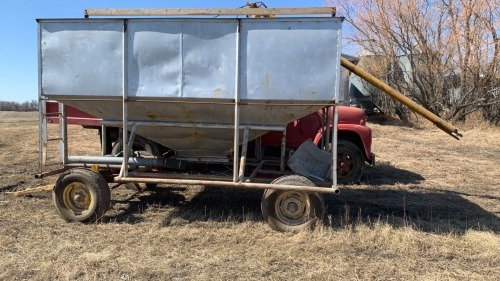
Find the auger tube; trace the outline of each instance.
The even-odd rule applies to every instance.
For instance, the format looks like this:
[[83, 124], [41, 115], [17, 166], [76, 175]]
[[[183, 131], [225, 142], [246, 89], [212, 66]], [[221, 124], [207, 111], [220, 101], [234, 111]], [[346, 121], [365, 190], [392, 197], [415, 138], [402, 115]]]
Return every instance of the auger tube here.
[[350, 71], [385, 93], [395, 100], [405, 105], [412, 111], [422, 116], [427, 119], [434, 124], [440, 129], [447, 133], [453, 137], [458, 140], [463, 136], [456, 127], [431, 112], [415, 102], [409, 98], [405, 96], [384, 82], [378, 79], [360, 67], [355, 65], [348, 60], [342, 57], [341, 60], [341, 65]]

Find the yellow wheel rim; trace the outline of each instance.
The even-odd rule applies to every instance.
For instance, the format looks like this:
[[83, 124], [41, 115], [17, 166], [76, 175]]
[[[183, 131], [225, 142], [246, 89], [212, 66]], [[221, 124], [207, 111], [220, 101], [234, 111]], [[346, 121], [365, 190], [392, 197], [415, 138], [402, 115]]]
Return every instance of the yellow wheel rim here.
[[292, 225], [300, 224], [304, 222], [309, 216], [309, 209], [308, 211], [309, 203], [307, 197], [304, 193], [293, 191], [285, 191], [279, 195], [276, 201], [275, 206], [275, 211], [278, 218], [282, 221]]
[[90, 191], [86, 185], [80, 182], [73, 182], [68, 184], [64, 190], [63, 195], [63, 201], [66, 207], [72, 210], [76, 213], [81, 213], [89, 209], [92, 201], [92, 197]]

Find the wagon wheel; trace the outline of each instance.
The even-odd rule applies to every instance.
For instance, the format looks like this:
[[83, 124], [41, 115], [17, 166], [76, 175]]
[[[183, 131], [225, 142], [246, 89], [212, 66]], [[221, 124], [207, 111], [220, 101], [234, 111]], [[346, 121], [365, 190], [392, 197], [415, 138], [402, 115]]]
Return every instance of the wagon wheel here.
[[52, 192], [53, 201], [57, 211], [62, 218], [69, 222], [95, 222], [99, 220], [108, 209], [110, 204], [110, 190], [106, 181], [102, 175], [87, 169], [73, 169], [61, 175], [58, 179]]
[[354, 183], [359, 182], [360, 177], [363, 173], [364, 165], [364, 157], [362, 153], [358, 147], [353, 143], [349, 141], [345, 140], [339, 140], [337, 148], [337, 182], [343, 184]]
[[[262, 198], [261, 205], [262, 213], [264, 218], [273, 229], [280, 231], [289, 231], [294, 232], [313, 227], [316, 222], [322, 219], [325, 212], [325, 206], [323, 198], [320, 194], [313, 192], [305, 192], [290, 190], [286, 191], [280, 190], [266, 189]], [[304, 177], [295, 175], [281, 177], [272, 182], [272, 184], [285, 185], [292, 185], [315, 186], [311, 181]]]

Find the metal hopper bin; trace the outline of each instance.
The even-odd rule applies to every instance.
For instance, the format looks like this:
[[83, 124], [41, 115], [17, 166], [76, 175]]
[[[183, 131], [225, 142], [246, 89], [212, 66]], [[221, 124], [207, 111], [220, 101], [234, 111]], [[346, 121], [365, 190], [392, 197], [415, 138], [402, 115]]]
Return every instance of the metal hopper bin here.
[[[265, 189], [262, 201], [263, 216], [274, 228], [280, 230], [296, 230], [308, 227], [323, 216], [325, 208], [321, 193], [337, 193], [336, 170], [337, 110], [332, 118], [325, 118], [325, 130], [329, 130], [328, 121], [333, 119], [333, 130], [327, 134], [332, 144], [327, 171], [331, 177], [308, 177], [290, 173], [286, 166], [287, 154], [284, 142], [286, 124], [309, 114], [339, 104], [341, 34], [342, 18], [335, 17], [335, 8], [306, 8], [298, 9], [170, 10], [87, 10], [85, 19], [38, 19], [40, 126], [40, 176], [61, 173], [53, 191], [54, 202], [61, 217], [68, 221], [92, 222], [100, 219], [110, 206], [109, 182], [130, 183], [198, 185]], [[68, 155], [66, 106], [70, 106], [102, 119], [102, 138], [105, 143], [107, 127], [121, 127], [122, 154], [112, 155], [103, 147], [103, 157]], [[251, 161], [248, 152], [259, 137], [270, 131], [283, 131], [283, 141], [279, 157], [268, 159], [261, 158], [259, 153], [254, 151]], [[162, 157], [145, 157], [134, 155], [132, 148], [136, 135], [151, 140], [171, 149]], [[230, 177], [213, 176], [209, 174], [180, 172], [184, 167], [197, 163], [228, 166], [232, 172]], [[46, 104], [49, 99], [61, 103], [59, 112], [60, 128], [58, 138], [48, 138]], [[59, 141], [62, 169], [47, 170], [47, 144], [52, 140]], [[312, 165], [305, 156], [303, 165]]]

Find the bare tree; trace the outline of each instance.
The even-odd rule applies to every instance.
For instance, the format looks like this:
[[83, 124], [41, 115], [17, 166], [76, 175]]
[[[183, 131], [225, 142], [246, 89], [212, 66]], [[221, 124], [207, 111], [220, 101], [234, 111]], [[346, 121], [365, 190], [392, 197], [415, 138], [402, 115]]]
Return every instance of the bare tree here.
[[30, 101], [26, 101], [22, 103], [9, 101], [1, 101], [0, 99], [0, 111], [38, 111], [38, 101], [34, 100]]
[[[500, 86], [499, 56], [500, 52], [500, 0], [328, 0], [329, 4], [337, 7], [339, 12], [354, 29], [345, 37], [350, 44], [354, 44], [362, 48], [367, 56], [361, 58], [361, 63], [367, 65], [375, 65], [379, 68], [371, 71], [395, 87], [433, 112], [449, 120], [463, 120], [467, 115], [480, 110], [490, 110], [500, 106], [500, 99], [489, 93]], [[393, 103], [387, 103], [402, 118], [406, 118], [409, 114]], [[488, 116], [500, 122], [500, 116]]]

